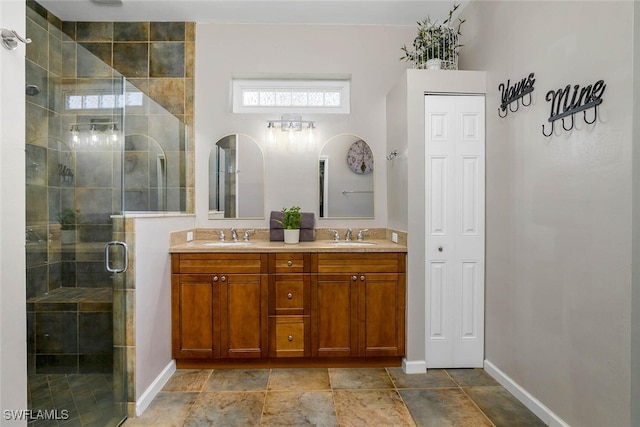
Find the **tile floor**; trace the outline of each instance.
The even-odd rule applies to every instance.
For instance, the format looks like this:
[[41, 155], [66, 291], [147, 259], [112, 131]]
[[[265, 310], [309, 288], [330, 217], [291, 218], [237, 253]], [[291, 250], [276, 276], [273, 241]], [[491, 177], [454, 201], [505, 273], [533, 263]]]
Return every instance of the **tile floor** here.
[[61, 419], [34, 419], [28, 423], [28, 427], [47, 427], [51, 426], [80, 427], [116, 427], [122, 418], [118, 414], [124, 414], [126, 409], [123, 405], [114, 402], [113, 380], [112, 375], [94, 374], [33, 374], [28, 377], [28, 407], [36, 414], [40, 411], [57, 411], [52, 415]]
[[142, 416], [125, 422], [124, 427], [147, 426], [407, 426], [494, 426], [498, 427], [541, 426], [546, 425], [481, 369], [430, 370], [424, 374], [405, 375], [401, 368], [325, 368], [319, 369], [189, 370], [178, 370], [154, 400]]

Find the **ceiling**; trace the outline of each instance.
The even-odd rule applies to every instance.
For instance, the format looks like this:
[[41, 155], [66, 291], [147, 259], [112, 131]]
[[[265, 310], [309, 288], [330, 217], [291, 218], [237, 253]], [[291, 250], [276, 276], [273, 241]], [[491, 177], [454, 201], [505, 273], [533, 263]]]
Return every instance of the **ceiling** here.
[[[417, 21], [429, 16], [433, 19], [443, 20], [453, 6], [453, 1], [446, 0], [422, 0], [416, 1], [394, 0], [192, 0], [122, 0], [121, 5], [111, 5], [99, 4], [90, 0], [37, 0], [40, 4], [64, 21], [179, 21], [203, 23], [332, 24], [367, 25], [388, 25], [413, 26]], [[459, 13], [470, 0], [461, 1]]]

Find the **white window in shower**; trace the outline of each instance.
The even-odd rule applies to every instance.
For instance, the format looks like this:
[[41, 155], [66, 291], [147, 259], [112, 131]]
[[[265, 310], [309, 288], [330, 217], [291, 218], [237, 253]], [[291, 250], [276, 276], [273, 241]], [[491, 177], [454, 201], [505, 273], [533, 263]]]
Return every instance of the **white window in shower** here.
[[233, 113], [263, 113], [276, 111], [280, 113], [327, 113], [348, 114], [350, 110], [350, 82], [349, 78], [331, 79], [266, 79], [234, 78], [232, 82], [233, 100]]
[[65, 106], [66, 110], [92, 110], [105, 109], [122, 108], [126, 106], [130, 107], [143, 105], [143, 96], [142, 92], [128, 92], [124, 95], [111, 93], [65, 93]]

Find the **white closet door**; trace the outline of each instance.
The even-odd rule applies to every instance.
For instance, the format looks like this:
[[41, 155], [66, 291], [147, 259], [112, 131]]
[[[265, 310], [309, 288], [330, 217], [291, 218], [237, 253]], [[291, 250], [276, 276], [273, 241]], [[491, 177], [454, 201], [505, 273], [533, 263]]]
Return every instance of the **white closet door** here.
[[425, 126], [426, 256], [426, 348], [427, 368], [482, 367], [484, 356], [484, 243], [485, 181], [484, 96], [462, 95], [425, 95]]

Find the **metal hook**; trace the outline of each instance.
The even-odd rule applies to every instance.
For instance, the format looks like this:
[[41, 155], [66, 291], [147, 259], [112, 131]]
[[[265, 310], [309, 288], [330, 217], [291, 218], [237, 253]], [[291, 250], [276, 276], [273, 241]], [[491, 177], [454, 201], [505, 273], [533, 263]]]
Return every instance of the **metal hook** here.
[[527, 105], [524, 101], [524, 95], [522, 98], [522, 105], [527, 107], [531, 105], [532, 101], [532, 97], [531, 92], [528, 93], [529, 97], [529, 102]]
[[543, 123], [542, 127], [542, 134], [546, 137], [551, 137], [553, 135], [554, 129], [554, 122], [551, 122], [551, 132], [548, 134], [545, 133], [545, 128]]
[[0, 31], [0, 36], [2, 40], [2, 44], [6, 49], [11, 50], [15, 50], [18, 46], [16, 39], [21, 42], [27, 44], [31, 43], [32, 40], [29, 38], [23, 38], [17, 34], [16, 30], [10, 30], [3, 27]]
[[592, 121], [588, 121], [587, 119], [586, 110], [583, 111], [584, 117], [584, 121], [588, 124], [592, 124], [596, 122], [597, 118], [597, 105], [596, 105], [592, 108], [594, 108], [594, 118]]
[[565, 117], [562, 118], [562, 125], [564, 130], [567, 131], [571, 131], [574, 127], [575, 123], [574, 122], [574, 116], [572, 113], [571, 116], [572, 122], [570, 127], [568, 128], [565, 127], [565, 121], [564, 123]]
[[[504, 108], [498, 108], [498, 114], [500, 118], [504, 118], [506, 117], [508, 113], [506, 108], [502, 109]], [[504, 111], [504, 115], [501, 115], [500, 111], [502, 111], [500, 110]]]
[[513, 101], [507, 105], [510, 107], [509, 108], [510, 111], [515, 113], [519, 108], [519, 102], [517, 98], [515, 101], [516, 107], [514, 111], [511, 107], [511, 105], [515, 102]]

